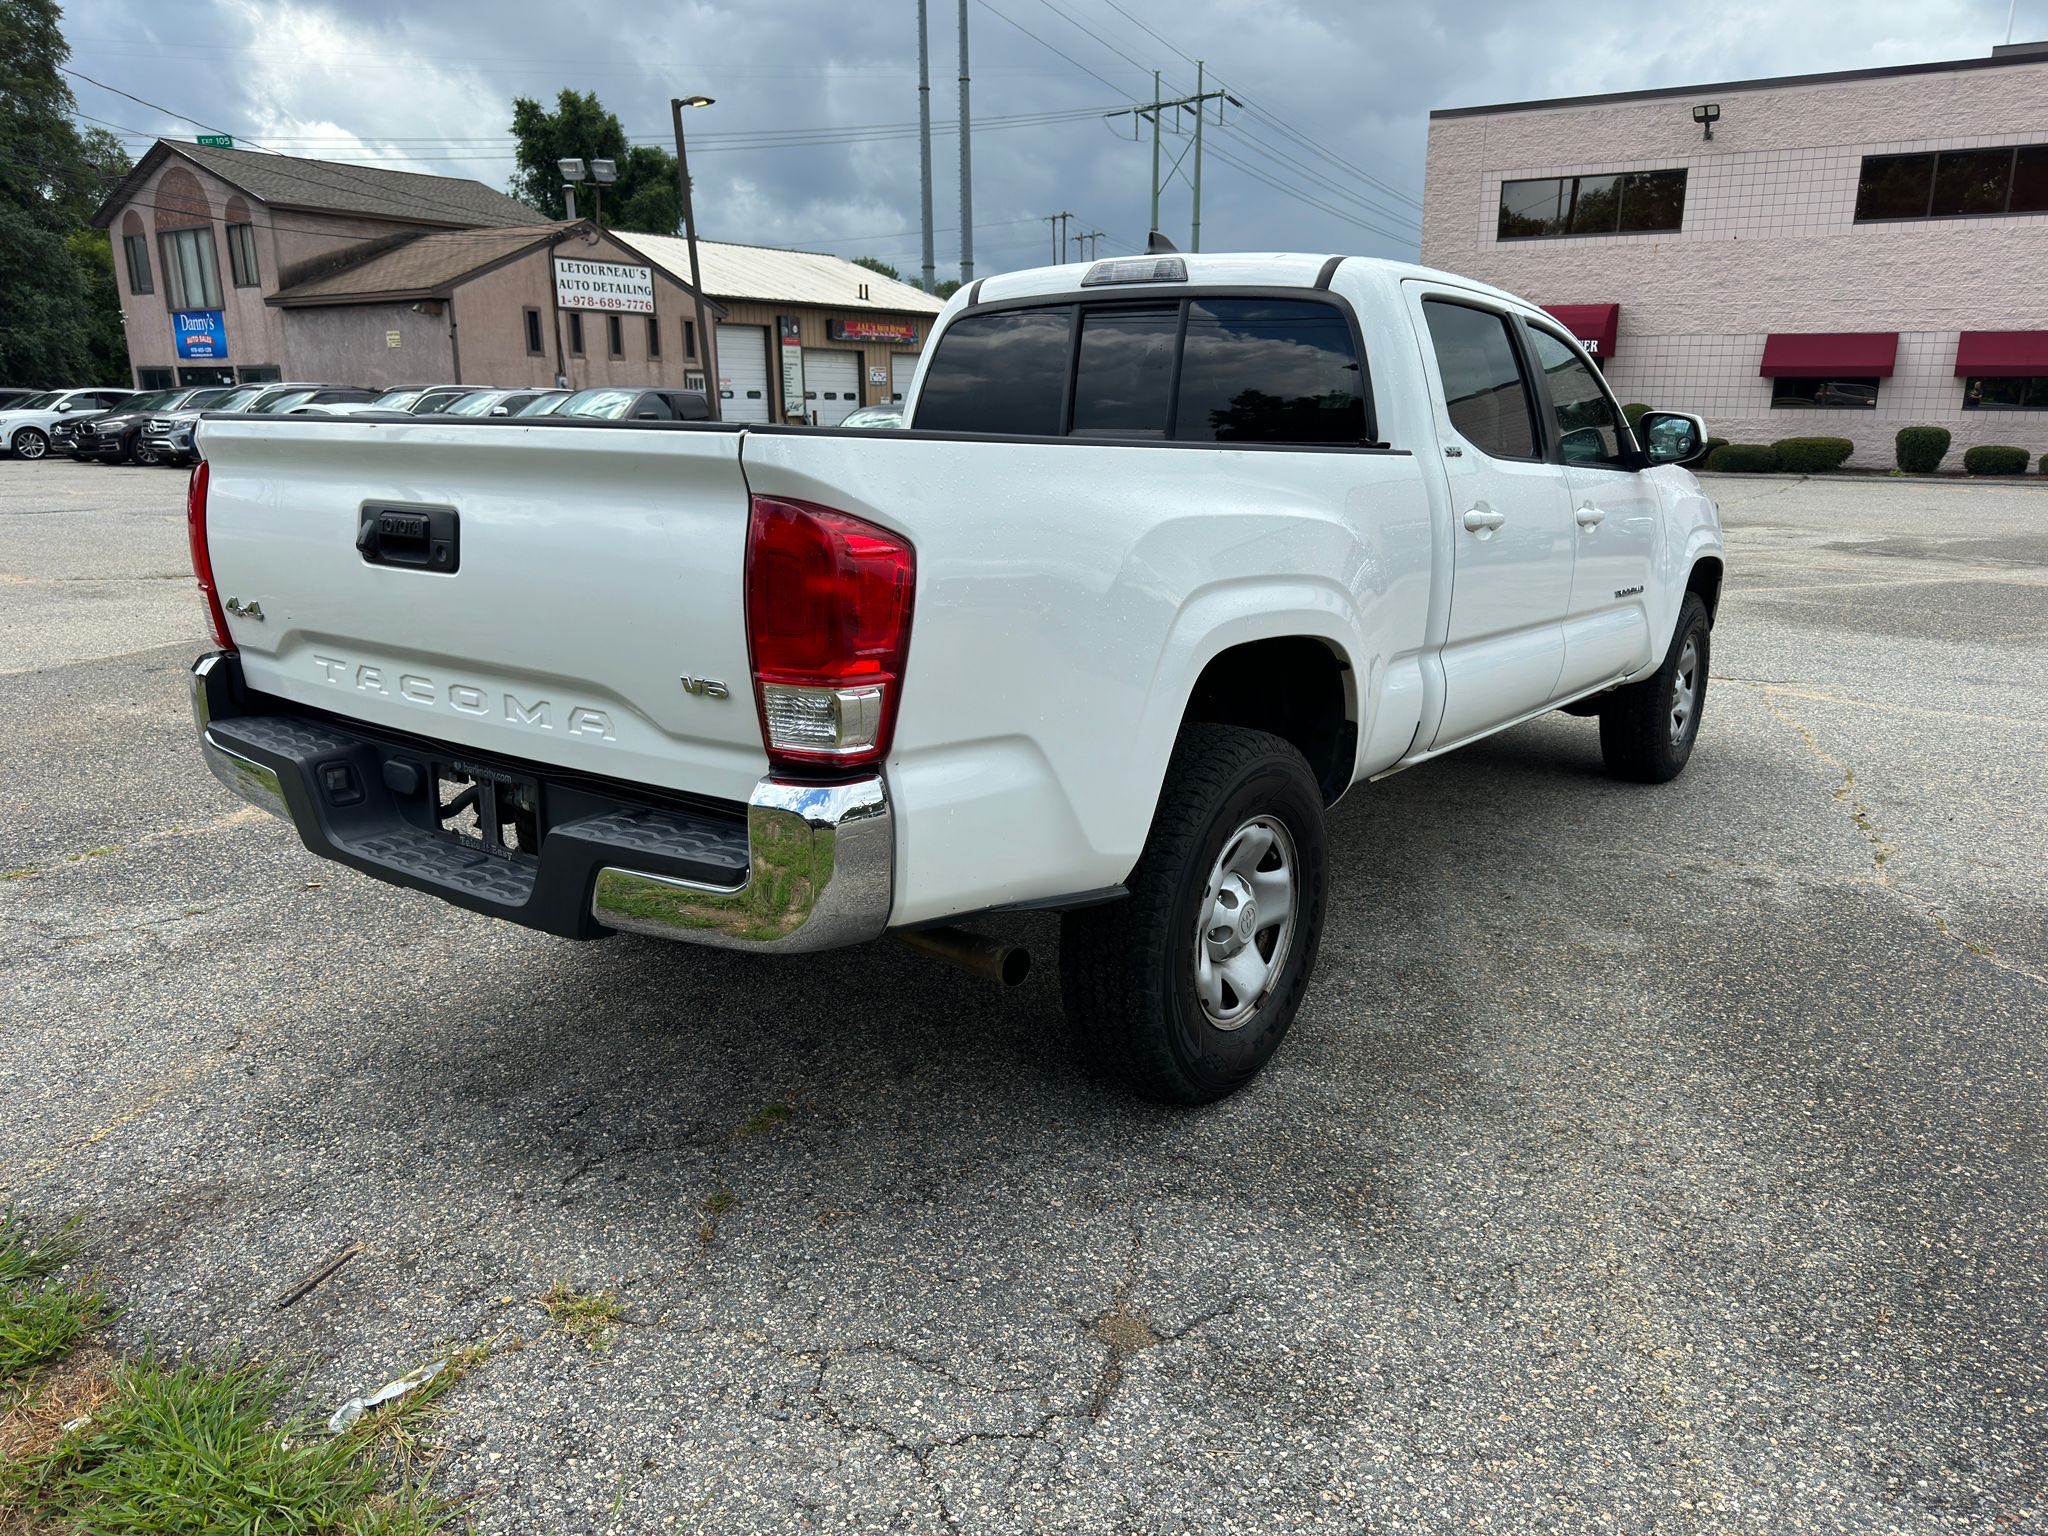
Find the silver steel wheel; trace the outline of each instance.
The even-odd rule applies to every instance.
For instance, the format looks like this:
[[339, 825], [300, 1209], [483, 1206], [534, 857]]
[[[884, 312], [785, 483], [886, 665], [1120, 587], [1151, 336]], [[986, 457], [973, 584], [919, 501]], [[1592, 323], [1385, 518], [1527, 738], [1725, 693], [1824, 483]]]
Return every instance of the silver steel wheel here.
[[1294, 840], [1282, 822], [1262, 815], [1245, 822], [1230, 836], [1210, 873], [1198, 913], [1194, 965], [1194, 990], [1209, 1024], [1228, 1032], [1242, 1027], [1263, 1004], [1283, 973], [1293, 935], [1299, 873]]
[[39, 460], [48, 452], [48, 439], [40, 432], [30, 427], [18, 434], [13, 445], [15, 453], [20, 457], [27, 460]]
[[1695, 715], [1699, 690], [1699, 649], [1697, 632], [1687, 634], [1680, 654], [1673, 683], [1673, 700], [1669, 723], [1670, 740], [1676, 745], [1684, 742]]

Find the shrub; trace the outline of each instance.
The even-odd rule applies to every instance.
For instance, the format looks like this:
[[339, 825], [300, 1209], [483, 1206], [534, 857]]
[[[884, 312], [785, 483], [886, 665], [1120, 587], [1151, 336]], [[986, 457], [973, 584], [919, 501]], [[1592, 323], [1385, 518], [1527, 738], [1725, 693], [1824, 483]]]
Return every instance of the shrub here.
[[1794, 437], [1778, 440], [1772, 446], [1778, 457], [1779, 467], [1786, 472], [1806, 474], [1830, 472], [1838, 468], [1853, 454], [1854, 444], [1848, 438], [1815, 436], [1811, 437]]
[[1635, 428], [1641, 416], [1652, 408], [1646, 404], [1638, 402], [1624, 404], [1623, 410], [1626, 420], [1631, 429]]
[[1896, 435], [1896, 463], [1901, 470], [1909, 473], [1930, 474], [1936, 471], [1951, 446], [1951, 434], [1946, 428], [1922, 425], [1901, 428]]
[[1730, 440], [1724, 438], [1711, 436], [1706, 439], [1703, 451], [1705, 455], [1709, 456], [1719, 448], [1729, 446]]
[[1964, 467], [1967, 474], [1974, 476], [2005, 475], [2023, 475], [2026, 471], [2029, 459], [2028, 451], [2017, 447], [1993, 445], [1981, 445], [1968, 449], [1964, 456]]
[[1776, 449], [1769, 445], [1732, 443], [1716, 449], [1707, 459], [1704, 467], [1711, 471], [1730, 472], [1772, 472], [1780, 468]]
[[2039, 465], [2039, 471], [2043, 476], [2048, 476], [2048, 454], [2044, 454], [2041, 459]]

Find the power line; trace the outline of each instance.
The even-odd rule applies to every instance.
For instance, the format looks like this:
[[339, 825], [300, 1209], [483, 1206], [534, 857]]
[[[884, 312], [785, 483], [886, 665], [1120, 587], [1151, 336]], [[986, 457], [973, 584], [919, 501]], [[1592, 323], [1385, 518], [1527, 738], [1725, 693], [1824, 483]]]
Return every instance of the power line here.
[[988, 0], [976, 0], [977, 4], [1023, 34], [1121, 95], [1125, 94], [1122, 88], [1054, 45], [1048, 42], [990, 4]]

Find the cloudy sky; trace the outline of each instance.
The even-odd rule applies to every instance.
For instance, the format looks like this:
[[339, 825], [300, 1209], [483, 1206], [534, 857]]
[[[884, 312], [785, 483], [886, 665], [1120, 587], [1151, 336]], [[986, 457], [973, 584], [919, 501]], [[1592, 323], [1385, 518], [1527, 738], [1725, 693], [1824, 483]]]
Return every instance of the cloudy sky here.
[[[980, 274], [1042, 262], [1051, 236], [1043, 216], [1070, 209], [1073, 231], [1102, 230], [1104, 253], [1141, 247], [1147, 222], [1150, 143], [1102, 115], [1149, 98], [1154, 68], [1171, 94], [1192, 91], [1196, 65], [1246, 104], [1204, 132], [1203, 248], [1285, 249], [1414, 255], [1428, 110], [1438, 107], [1982, 55], [2005, 37], [2009, 0], [1716, 0], [1670, 7], [1625, 0], [1484, 0], [1396, 5], [1377, 0], [970, 0], [975, 251]], [[81, 113], [125, 131], [137, 152], [154, 136], [189, 138], [203, 125], [288, 153], [507, 182], [510, 100], [521, 94], [549, 100], [565, 85], [596, 92], [637, 141], [669, 142], [668, 98], [702, 92], [718, 101], [689, 119], [701, 232], [716, 238], [880, 256], [912, 274], [919, 264], [915, 0], [180, 0], [70, 0], [65, 23], [76, 69], [153, 106], [74, 80]], [[938, 275], [954, 274], [959, 257], [957, 0], [930, 0]], [[1187, 245], [1190, 188], [1176, 179], [1161, 209], [1166, 232]], [[2048, 37], [2048, 0], [2019, 0], [2017, 37]], [[1170, 160], [1188, 141], [1166, 138]]]

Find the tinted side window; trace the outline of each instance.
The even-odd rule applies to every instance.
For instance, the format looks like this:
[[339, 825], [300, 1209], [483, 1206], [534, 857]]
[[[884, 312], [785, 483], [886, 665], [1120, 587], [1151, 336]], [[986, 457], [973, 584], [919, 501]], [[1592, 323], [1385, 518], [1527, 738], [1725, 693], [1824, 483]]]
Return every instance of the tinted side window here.
[[918, 429], [956, 432], [1049, 435], [1060, 434], [1071, 325], [1070, 305], [965, 316], [946, 328], [926, 377], [914, 424]]
[[1520, 372], [1504, 317], [1461, 304], [1431, 300], [1423, 305], [1443, 383], [1452, 426], [1478, 449], [1497, 458], [1529, 458], [1535, 455], [1535, 435], [1529, 392]]
[[1629, 467], [1625, 439], [1613, 405], [1590, 366], [1554, 334], [1532, 324], [1528, 330], [1539, 367], [1544, 371], [1558, 429], [1562, 456], [1567, 463]]
[[1303, 301], [1240, 299], [1194, 299], [1189, 305], [1174, 428], [1178, 440], [1307, 444], [1357, 444], [1367, 438], [1362, 372], [1345, 315], [1330, 305]]
[[1164, 438], [1167, 430], [1175, 342], [1179, 325], [1179, 306], [1139, 309], [1083, 309], [1071, 429], [1074, 435], [1137, 438]]

